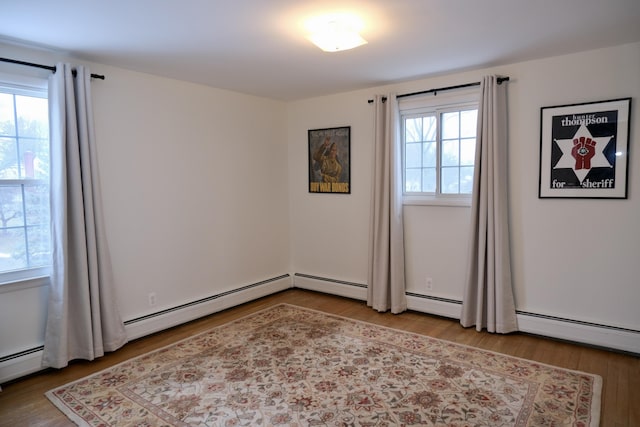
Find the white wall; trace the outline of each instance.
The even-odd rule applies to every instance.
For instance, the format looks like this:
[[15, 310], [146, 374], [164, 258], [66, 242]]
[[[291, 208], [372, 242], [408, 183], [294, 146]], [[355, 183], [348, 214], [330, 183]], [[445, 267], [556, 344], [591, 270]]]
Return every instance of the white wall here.
[[[638, 181], [640, 157], [634, 150], [640, 130], [639, 98], [640, 94], [640, 43], [415, 81], [295, 102], [288, 105], [292, 256], [295, 272], [366, 284], [367, 229], [369, 213], [373, 124], [372, 117], [373, 107], [366, 101], [375, 94], [404, 93], [480, 80], [482, 75], [492, 73], [509, 76], [509, 173], [513, 268], [517, 310], [606, 325], [640, 330], [640, 288], [637, 284], [640, 276], [640, 185]], [[628, 200], [538, 199], [538, 180], [541, 107], [611, 99], [633, 96], [631, 124], [629, 194]], [[461, 300], [467, 252], [469, 208], [409, 206], [405, 212], [407, 286], [409, 291], [425, 294], [424, 280], [427, 275], [434, 279], [434, 290], [428, 295]], [[352, 125], [352, 196], [309, 194], [306, 187], [307, 166], [306, 129]]]
[[[291, 272], [366, 285], [373, 123], [373, 106], [366, 101], [377, 93], [403, 93], [473, 81], [490, 72], [509, 76], [511, 226], [515, 291], [518, 310], [639, 330], [640, 226], [639, 156], [634, 150], [640, 130], [640, 43], [488, 69], [466, 72], [284, 104], [278, 102], [91, 63], [92, 71], [106, 75], [106, 80], [93, 83], [98, 148], [107, 227], [122, 318], [127, 320]], [[537, 198], [540, 107], [609, 99], [633, 96], [628, 200], [542, 200]], [[433, 296], [461, 300], [467, 249], [468, 207], [410, 207], [405, 211], [408, 291], [425, 294], [424, 277], [434, 278]], [[351, 194], [309, 194], [307, 184], [307, 130], [335, 126], [351, 126]], [[46, 286], [19, 290], [0, 293], [0, 324], [12, 326], [0, 328], [0, 356], [40, 345]], [[61, 59], [55, 54], [2, 45], [3, 56], [49, 64]], [[146, 296], [155, 291], [159, 305], [149, 308]], [[25, 72], [44, 73], [25, 68]]]
[[[106, 68], [107, 80], [93, 84], [96, 124], [100, 145], [99, 150], [107, 228], [123, 316], [127, 319], [284, 274], [289, 272], [286, 138], [284, 133], [285, 109], [283, 103], [121, 70]], [[147, 294], [156, 292], [158, 305], [152, 308], [147, 306]]]
[[[511, 125], [511, 217], [514, 234], [513, 244], [517, 305], [520, 310], [553, 315], [640, 330], [640, 310], [636, 309], [640, 298], [640, 271], [640, 230], [636, 220], [640, 217], [640, 153], [636, 149], [640, 132], [640, 43], [521, 64], [515, 69], [516, 81], [510, 87]], [[539, 147], [539, 107], [613, 99], [632, 96], [628, 200], [590, 200], [536, 199]]]
[[[367, 94], [362, 93], [340, 95], [291, 103], [288, 108], [289, 172], [290, 215], [291, 263], [295, 272], [361, 283], [366, 283], [367, 253], [366, 238], [369, 224], [371, 164], [372, 160], [370, 118], [373, 107], [367, 105]], [[308, 193], [308, 130], [351, 125], [351, 194]]]
[[[98, 154], [106, 224], [120, 310], [124, 321], [289, 273], [288, 183], [285, 103], [211, 88], [97, 64], [89, 64], [92, 72], [106, 75], [105, 81], [94, 80], [92, 86]], [[0, 294], [0, 334], [0, 357], [41, 345], [47, 286], [22, 289], [12, 285]], [[2, 47], [3, 56], [45, 64], [54, 64], [60, 59], [80, 63], [48, 52], [7, 45]], [[3, 64], [3, 69], [48, 75], [48, 71], [36, 71], [32, 68]], [[149, 307], [147, 297], [153, 291], [157, 297], [157, 306]]]

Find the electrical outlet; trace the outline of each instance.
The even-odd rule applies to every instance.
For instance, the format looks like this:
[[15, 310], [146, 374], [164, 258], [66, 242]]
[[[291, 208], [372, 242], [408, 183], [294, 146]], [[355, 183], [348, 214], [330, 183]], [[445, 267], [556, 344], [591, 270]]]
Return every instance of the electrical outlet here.
[[157, 302], [157, 296], [155, 292], [152, 292], [148, 294], [148, 305], [151, 307], [155, 306]]
[[426, 280], [426, 289], [429, 291], [433, 290], [433, 279], [431, 277], [427, 277]]

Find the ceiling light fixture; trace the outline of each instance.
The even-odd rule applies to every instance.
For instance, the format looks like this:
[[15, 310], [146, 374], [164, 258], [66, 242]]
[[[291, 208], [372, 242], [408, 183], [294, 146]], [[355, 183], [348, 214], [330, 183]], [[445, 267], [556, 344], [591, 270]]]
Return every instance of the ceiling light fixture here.
[[358, 17], [348, 14], [333, 14], [313, 18], [308, 21], [306, 26], [309, 32], [308, 39], [321, 49], [328, 52], [334, 52], [351, 49], [368, 43], [359, 33], [363, 26], [361, 21]]

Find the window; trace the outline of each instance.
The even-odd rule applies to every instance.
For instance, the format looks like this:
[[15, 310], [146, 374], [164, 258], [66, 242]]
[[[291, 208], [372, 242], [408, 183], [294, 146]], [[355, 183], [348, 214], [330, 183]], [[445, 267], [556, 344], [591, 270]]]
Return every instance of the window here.
[[404, 184], [405, 201], [418, 199], [427, 200], [468, 200], [473, 188], [473, 181], [476, 143], [477, 105], [472, 96], [466, 96], [467, 101], [451, 103], [451, 101], [460, 101], [460, 97], [445, 99], [432, 99], [422, 102], [412, 101], [409, 108], [401, 106], [401, 114]]
[[49, 215], [49, 143], [48, 104], [46, 88], [6, 83], [3, 78], [0, 82], [0, 283], [10, 282], [42, 276], [46, 267], [50, 264], [51, 253]]

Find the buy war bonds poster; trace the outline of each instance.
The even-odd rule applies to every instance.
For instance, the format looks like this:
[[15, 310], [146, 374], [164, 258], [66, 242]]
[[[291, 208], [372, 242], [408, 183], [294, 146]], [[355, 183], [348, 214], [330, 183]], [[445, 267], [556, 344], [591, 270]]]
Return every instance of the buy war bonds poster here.
[[342, 127], [308, 130], [309, 156], [308, 160], [309, 174], [309, 193], [343, 193], [347, 194], [351, 192], [350, 183], [350, 127]]

